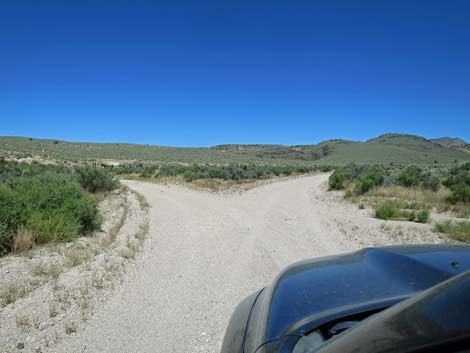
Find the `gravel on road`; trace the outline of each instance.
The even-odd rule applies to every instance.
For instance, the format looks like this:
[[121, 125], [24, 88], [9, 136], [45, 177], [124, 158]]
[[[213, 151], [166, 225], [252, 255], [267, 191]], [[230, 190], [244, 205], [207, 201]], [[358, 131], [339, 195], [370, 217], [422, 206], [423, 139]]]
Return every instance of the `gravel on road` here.
[[328, 175], [322, 174], [269, 183], [240, 193], [214, 193], [189, 189], [182, 186], [126, 181], [126, 185], [144, 195], [151, 206], [150, 215], [150, 233], [132, 275], [115, 294], [87, 323], [84, 329], [70, 336], [54, 349], [55, 352], [110, 352], [219, 353], [225, 329], [233, 309], [240, 300], [252, 292], [269, 284], [282, 268], [298, 260], [350, 251], [366, 246], [403, 243], [442, 242], [427, 226], [410, 224], [394, 225], [372, 218], [369, 210], [362, 210], [343, 201], [341, 192], [326, 192]]

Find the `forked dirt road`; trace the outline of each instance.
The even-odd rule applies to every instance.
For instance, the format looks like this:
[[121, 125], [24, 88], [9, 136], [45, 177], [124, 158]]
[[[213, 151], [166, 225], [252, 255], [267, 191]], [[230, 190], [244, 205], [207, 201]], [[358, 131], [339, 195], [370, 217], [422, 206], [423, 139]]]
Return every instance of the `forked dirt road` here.
[[192, 190], [179, 186], [169, 186], [131, 181], [124, 182], [145, 196], [152, 207], [150, 213], [151, 220], [150, 233], [141, 257], [131, 275], [107, 304], [96, 312], [95, 316], [83, 325], [79, 332], [66, 338], [54, 351], [59, 352], [153, 352], [170, 353], [219, 352], [225, 328], [234, 307], [243, 297], [268, 284], [281, 269], [293, 262], [312, 257], [350, 251], [365, 246], [401, 243], [442, 242], [428, 227], [405, 223], [391, 226], [370, 217], [367, 210], [361, 210], [342, 201], [340, 193], [326, 192], [327, 175], [317, 175], [266, 184], [240, 194], [218, 194]]

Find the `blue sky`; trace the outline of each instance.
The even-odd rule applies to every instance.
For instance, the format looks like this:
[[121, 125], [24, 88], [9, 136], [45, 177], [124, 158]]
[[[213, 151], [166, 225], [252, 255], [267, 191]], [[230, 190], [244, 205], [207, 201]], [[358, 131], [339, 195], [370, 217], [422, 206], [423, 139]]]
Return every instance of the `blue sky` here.
[[406, 132], [432, 137], [457, 135], [470, 141], [470, 2], [465, 0], [441, 1], [337, 1], [331, 0], [251, 1], [155, 1], [35, 1], [10, 0], [0, 4], [0, 135], [18, 135], [80, 141], [112, 142], [117, 141], [178, 146], [204, 146], [222, 143], [263, 143], [306, 144], [332, 138], [363, 140], [387, 132]]

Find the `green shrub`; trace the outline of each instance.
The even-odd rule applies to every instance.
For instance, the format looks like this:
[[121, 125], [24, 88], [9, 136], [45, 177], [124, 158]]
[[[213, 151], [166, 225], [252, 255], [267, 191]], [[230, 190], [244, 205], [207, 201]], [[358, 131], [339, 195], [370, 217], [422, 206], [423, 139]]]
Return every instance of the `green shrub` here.
[[340, 190], [344, 188], [344, 185], [345, 181], [349, 179], [349, 177], [345, 172], [341, 171], [335, 171], [330, 175], [329, 180], [329, 184], [330, 188], [336, 190]]
[[429, 219], [430, 214], [429, 210], [425, 209], [424, 209], [419, 212], [418, 213], [416, 217], [416, 222], [421, 223], [427, 223]]
[[455, 204], [459, 202], [468, 203], [470, 203], [470, 185], [460, 184], [453, 186], [453, 188], [452, 193], [448, 200], [449, 200], [450, 203]]
[[416, 213], [415, 211], [411, 211], [408, 215], [408, 221], [415, 221], [417, 216], [416, 217]]
[[462, 209], [459, 213], [458, 217], [463, 218], [470, 218], [470, 207], [465, 207], [467, 208]]
[[367, 177], [363, 176], [364, 177], [359, 177], [355, 182], [355, 190], [357, 194], [363, 194], [370, 190], [371, 189], [376, 186], [373, 180]]
[[356, 193], [361, 194], [363, 194], [367, 192], [371, 189], [378, 186], [382, 185], [384, 181], [384, 176], [383, 172], [379, 171], [372, 171], [363, 176], [358, 177], [356, 180], [355, 185]]
[[13, 233], [9, 230], [8, 229], [6, 225], [0, 223], [0, 255], [8, 252], [12, 249], [13, 245]]
[[445, 233], [446, 228], [444, 224], [440, 223], [436, 223], [435, 226], [435, 231], [441, 233]]
[[470, 242], [470, 222], [452, 222], [448, 221], [444, 223], [440, 223], [436, 224], [435, 229], [438, 232], [447, 234], [453, 239], [460, 241], [466, 242]]
[[466, 163], [466, 164], [452, 168], [449, 172], [448, 178], [442, 183], [452, 190], [452, 194], [449, 198], [449, 202], [454, 204], [458, 202], [470, 203], [470, 163]]
[[422, 169], [416, 166], [409, 166], [399, 173], [398, 177], [398, 181], [400, 185], [407, 187], [411, 187], [418, 186], [422, 175]]
[[443, 184], [453, 190], [453, 189], [459, 185], [470, 185], [470, 163], [467, 163], [460, 166], [455, 167], [450, 169], [448, 176], [444, 181]]
[[119, 181], [110, 172], [103, 168], [82, 167], [76, 169], [77, 175], [77, 179], [81, 186], [85, 189], [92, 193], [104, 191], [110, 191], [116, 189], [119, 185]]
[[52, 242], [65, 242], [74, 240], [78, 237], [80, 229], [80, 225], [77, 217], [72, 214], [64, 212], [61, 210], [52, 210], [48, 212], [44, 212], [36, 211], [32, 213], [28, 220], [26, 225], [28, 229], [32, 231], [34, 235], [34, 243], [39, 244], [44, 244]]
[[388, 200], [380, 204], [376, 209], [376, 216], [377, 218], [386, 220], [400, 217], [400, 212], [392, 201]]
[[154, 175], [156, 170], [156, 166], [145, 166], [140, 173], [139, 176], [143, 178], [150, 178]]
[[437, 175], [433, 175], [430, 173], [422, 174], [419, 184], [422, 188], [431, 190], [435, 192], [439, 191], [440, 185], [440, 180], [438, 176]]
[[70, 175], [50, 173], [31, 177], [12, 177], [4, 185], [0, 185], [0, 251], [4, 253], [12, 250], [12, 242], [13, 236], [21, 226], [34, 233], [34, 243], [60, 242], [73, 240], [98, 228], [100, 224], [100, 218], [95, 200], [84, 192], [76, 180]]

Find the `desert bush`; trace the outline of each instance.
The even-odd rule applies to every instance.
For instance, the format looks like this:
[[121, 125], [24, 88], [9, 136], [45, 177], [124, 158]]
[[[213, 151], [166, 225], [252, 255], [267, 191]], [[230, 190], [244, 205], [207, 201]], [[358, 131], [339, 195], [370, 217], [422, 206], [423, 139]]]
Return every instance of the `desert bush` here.
[[93, 193], [97, 192], [106, 191], [110, 191], [115, 189], [119, 186], [119, 182], [112, 173], [103, 168], [82, 167], [80, 168], [76, 168], [77, 175], [77, 179], [81, 186], [88, 191]]
[[367, 192], [373, 188], [382, 185], [384, 181], [384, 173], [380, 171], [376, 170], [374, 171], [369, 172], [365, 175], [361, 176], [356, 179], [355, 184], [356, 193], [359, 194], [363, 194]]
[[34, 233], [34, 242], [37, 244], [45, 244], [51, 242], [65, 242], [73, 240], [78, 237], [80, 230], [80, 226], [78, 218], [73, 214], [66, 212], [60, 209], [56, 210], [52, 210], [48, 212], [33, 211], [27, 222], [27, 227]]
[[429, 173], [426, 173], [422, 174], [420, 179], [419, 184], [422, 188], [430, 190], [436, 192], [439, 190], [441, 182], [439, 177], [428, 172]]
[[8, 228], [5, 224], [0, 223], [0, 255], [8, 252], [12, 249], [13, 245], [13, 234]]
[[150, 177], [169, 177], [180, 176], [185, 180], [190, 182], [202, 179], [214, 179], [238, 181], [247, 180], [266, 179], [275, 176], [298, 174], [303, 174], [318, 170], [330, 171], [331, 167], [325, 167], [294, 165], [285, 165], [281, 166], [271, 165], [258, 165], [236, 164], [224, 165], [202, 164], [183, 165], [177, 164], [168, 164], [160, 165], [152, 164], [134, 163], [132, 164], [123, 164], [117, 167], [109, 168], [114, 174], [137, 174], [141, 177], [147, 178]]
[[32, 242], [25, 238], [27, 233], [29, 239], [32, 233], [33, 242], [37, 244], [68, 241], [75, 239], [80, 235], [84, 235], [98, 228], [100, 223], [100, 218], [95, 200], [84, 192], [78, 183], [69, 175], [56, 174], [52, 173], [30, 177], [13, 177], [0, 187], [0, 246], [2, 253], [15, 249], [15, 240], [18, 244]]
[[448, 187], [452, 189], [457, 186], [460, 185], [470, 185], [470, 163], [466, 163], [466, 164], [451, 168], [448, 174], [448, 177], [444, 180], [443, 184]]
[[466, 203], [470, 203], [470, 163], [466, 163], [466, 164], [452, 168], [449, 172], [448, 178], [442, 183], [452, 190], [452, 194], [449, 198], [449, 202], [454, 204], [460, 202]]
[[436, 223], [435, 229], [437, 232], [444, 233], [448, 235], [453, 239], [460, 241], [466, 242], [470, 242], [470, 222], [454, 222], [448, 221], [444, 223]]
[[470, 207], [466, 207], [464, 208], [459, 212], [458, 217], [463, 218], [470, 218]]
[[407, 187], [413, 187], [418, 186], [422, 175], [423, 171], [422, 169], [416, 166], [409, 166], [399, 173], [399, 174], [397, 179], [400, 185]]
[[452, 188], [452, 194], [448, 199], [450, 203], [455, 204], [459, 202], [468, 203], [470, 203], [470, 185], [460, 184], [458, 184]]
[[240, 165], [236, 164], [226, 165], [195, 164], [189, 165], [162, 165], [158, 166], [154, 165], [146, 166], [138, 163], [136, 164], [113, 168], [113, 172], [121, 174], [133, 174], [138, 173], [140, 177], [169, 177], [180, 176], [187, 182], [191, 182], [202, 179], [215, 179], [239, 182], [245, 180], [250, 180], [267, 179], [276, 176], [286, 176], [294, 174], [303, 174], [317, 170], [316, 166], [285, 166], [263, 165]]
[[329, 185], [331, 189], [336, 190], [340, 190], [344, 188], [344, 185], [345, 181], [350, 179], [350, 177], [343, 171], [339, 171], [337, 170], [330, 175], [329, 180]]
[[376, 186], [373, 180], [365, 176], [363, 176], [358, 178], [355, 182], [355, 190], [357, 194], [363, 194], [367, 192], [375, 186]]
[[408, 213], [407, 217], [408, 221], [415, 221], [417, 216], [415, 211], [413, 209], [412, 211]]
[[376, 209], [376, 216], [377, 218], [386, 220], [400, 217], [400, 213], [399, 209], [395, 206], [393, 202], [389, 200], [387, 200], [380, 204]]
[[139, 175], [140, 177], [145, 178], [149, 178], [153, 176], [154, 175], [157, 168], [157, 166], [153, 165], [149, 165], [151, 166], [146, 166], [142, 168], [142, 170]]
[[418, 212], [400, 209], [394, 202], [390, 200], [386, 200], [380, 204], [376, 207], [376, 218], [387, 220], [403, 220], [414, 221], [420, 223], [427, 223], [429, 219], [430, 213], [428, 209], [423, 209]]
[[34, 243], [34, 236], [33, 232], [29, 229], [23, 226], [21, 226], [15, 231], [17, 232], [13, 235], [13, 239], [12, 250], [16, 252], [19, 252], [31, 249], [33, 247]]
[[429, 219], [430, 215], [430, 214], [429, 210], [426, 209], [420, 210], [416, 216], [416, 222], [421, 223], [427, 223]]

